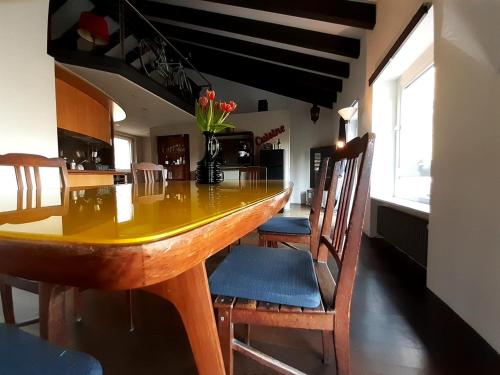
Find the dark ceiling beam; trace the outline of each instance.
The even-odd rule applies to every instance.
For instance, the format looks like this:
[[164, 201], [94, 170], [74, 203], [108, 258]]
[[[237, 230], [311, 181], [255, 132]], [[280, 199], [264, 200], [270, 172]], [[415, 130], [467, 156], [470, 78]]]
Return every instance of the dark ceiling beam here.
[[376, 21], [376, 5], [372, 4], [355, 2], [343, 0], [298, 0], [294, 1], [288, 0], [207, 0], [207, 1], [270, 12], [317, 20], [327, 22], [341, 24], [354, 27], [369, 29], [373, 29]]
[[352, 58], [358, 58], [360, 51], [360, 42], [358, 39], [318, 32], [287, 26], [210, 12], [202, 10], [171, 5], [152, 1], [143, 1], [137, 4], [143, 14], [149, 17], [154, 17], [181, 22], [235, 33], [315, 50], [345, 56]]
[[335, 92], [342, 92], [342, 80], [338, 78], [330, 77], [323, 75], [274, 64], [222, 51], [178, 41], [172, 41], [175, 46], [180, 50], [182, 54], [190, 59], [197, 60], [193, 64], [200, 69], [206, 64], [208, 60], [224, 66], [228, 69], [237, 71], [241, 75], [249, 74], [251, 72], [255, 72], [261, 76], [265, 77], [271, 81], [276, 80], [298, 83], [314, 88]]
[[329, 85], [319, 80], [322, 76], [311, 79], [314, 74], [305, 72], [239, 56], [224, 52], [180, 42], [174, 41], [175, 46], [185, 55], [189, 57], [191, 62], [203, 72], [236, 82], [307, 102], [331, 108], [336, 99], [336, 92], [341, 90], [341, 80], [331, 79], [333, 83]]
[[249, 56], [305, 69], [331, 75], [347, 78], [349, 77], [349, 63], [339, 61], [292, 51], [282, 49], [218, 35], [199, 31], [177, 26], [161, 23], [153, 23], [168, 39], [175, 39], [199, 44], [210, 47], [217, 48]]

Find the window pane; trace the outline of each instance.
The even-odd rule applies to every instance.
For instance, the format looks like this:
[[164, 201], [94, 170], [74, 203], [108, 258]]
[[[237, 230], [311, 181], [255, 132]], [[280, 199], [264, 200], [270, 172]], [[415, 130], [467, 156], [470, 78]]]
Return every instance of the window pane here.
[[432, 126], [434, 91], [434, 67], [431, 67], [410, 84], [402, 90], [401, 99], [400, 126], [398, 144], [398, 158], [396, 167], [395, 196], [425, 203], [429, 203], [431, 178], [430, 171], [432, 156]]
[[115, 137], [114, 140], [115, 169], [130, 170], [131, 165], [132, 161], [132, 152], [131, 141], [127, 139], [123, 138], [119, 138]]

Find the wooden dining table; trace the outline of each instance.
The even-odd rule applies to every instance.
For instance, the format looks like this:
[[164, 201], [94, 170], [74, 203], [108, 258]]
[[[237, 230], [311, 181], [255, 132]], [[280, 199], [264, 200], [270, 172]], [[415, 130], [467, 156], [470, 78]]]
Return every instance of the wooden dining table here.
[[187, 333], [199, 374], [225, 374], [204, 260], [255, 229], [274, 215], [285, 205], [291, 194], [292, 186], [281, 181], [260, 181], [247, 186], [236, 181], [228, 181], [215, 185], [199, 185], [192, 181], [169, 181], [168, 183], [104, 186], [85, 188], [7, 191], [0, 194], [0, 273], [40, 281], [40, 330], [42, 336], [55, 343], [65, 342], [65, 319], [64, 308], [68, 290], [83, 289], [118, 290], [142, 289], [172, 302], [180, 314]]

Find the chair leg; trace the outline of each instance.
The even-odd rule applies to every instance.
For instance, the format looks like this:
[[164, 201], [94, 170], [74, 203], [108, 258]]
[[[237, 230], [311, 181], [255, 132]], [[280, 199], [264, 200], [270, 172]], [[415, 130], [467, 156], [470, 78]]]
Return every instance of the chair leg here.
[[350, 375], [350, 351], [349, 328], [349, 320], [346, 325], [345, 322], [335, 321], [334, 341], [336, 362], [336, 369], [338, 375]]
[[126, 292], [127, 296], [128, 307], [129, 317], [129, 322], [130, 326], [129, 327], [129, 331], [131, 332], [135, 331], [135, 326], [134, 324], [133, 313], [132, 294], [132, 290], [129, 290]]
[[13, 302], [12, 291], [12, 287], [9, 285], [0, 282], [0, 290], [4, 320], [6, 324], [15, 324], [15, 319]]
[[228, 308], [219, 308], [217, 311], [217, 325], [220, 343], [226, 372], [226, 375], [233, 375], [233, 353], [232, 344], [234, 336], [234, 326], [231, 320], [232, 310], [229, 306]]
[[323, 362], [326, 364], [331, 364], [331, 363], [335, 356], [334, 337], [333, 331], [322, 331], [323, 353]]

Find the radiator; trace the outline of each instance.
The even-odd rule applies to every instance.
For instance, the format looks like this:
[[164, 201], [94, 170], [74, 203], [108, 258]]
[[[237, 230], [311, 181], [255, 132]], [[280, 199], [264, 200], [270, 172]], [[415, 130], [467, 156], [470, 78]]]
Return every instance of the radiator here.
[[428, 221], [386, 206], [379, 206], [377, 212], [377, 232], [388, 242], [402, 251], [422, 266], [426, 268], [427, 262], [428, 234]]

